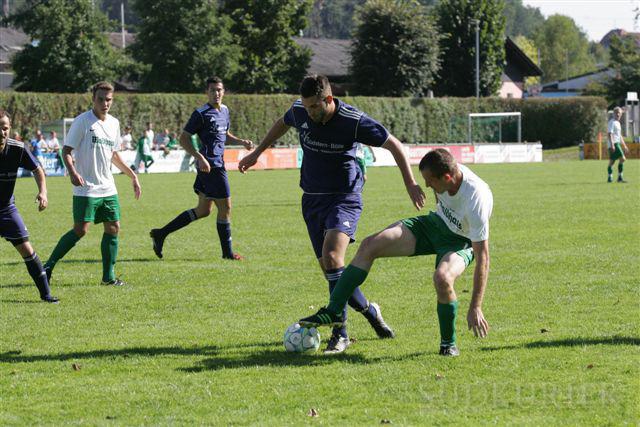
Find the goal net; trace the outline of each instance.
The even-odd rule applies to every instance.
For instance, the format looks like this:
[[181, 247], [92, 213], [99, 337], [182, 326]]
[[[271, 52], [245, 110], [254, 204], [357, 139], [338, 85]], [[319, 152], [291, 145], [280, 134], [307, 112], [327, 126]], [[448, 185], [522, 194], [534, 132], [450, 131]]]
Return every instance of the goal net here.
[[491, 143], [514, 142], [521, 142], [521, 112], [502, 112], [500, 113], [472, 113], [468, 114], [467, 123], [467, 143], [480, 143], [484, 142]]

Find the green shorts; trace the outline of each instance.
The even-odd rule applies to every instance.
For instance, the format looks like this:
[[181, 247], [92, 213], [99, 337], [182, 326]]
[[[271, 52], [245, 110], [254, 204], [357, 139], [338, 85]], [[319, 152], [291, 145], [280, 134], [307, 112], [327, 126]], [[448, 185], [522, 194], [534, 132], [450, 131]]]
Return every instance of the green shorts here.
[[609, 151], [610, 156], [610, 160], [613, 161], [617, 160], [620, 158], [624, 157], [623, 151], [620, 143], [615, 143], [614, 146], [615, 147], [613, 152]]
[[465, 263], [465, 267], [471, 264], [474, 258], [470, 240], [454, 233], [449, 229], [441, 218], [435, 212], [430, 212], [428, 215], [409, 218], [400, 220], [412, 233], [416, 238], [416, 245], [415, 252], [412, 256], [436, 254], [436, 267], [447, 253], [454, 252], [462, 257]]
[[74, 223], [83, 222], [93, 222], [96, 224], [104, 222], [114, 222], [120, 220], [120, 208], [118, 194], [105, 197], [95, 197], [73, 196], [73, 213]]
[[364, 176], [366, 173], [366, 168], [367, 170], [366, 164], [366, 160], [363, 158], [361, 158], [357, 157], [356, 159], [357, 163], [363, 174]]

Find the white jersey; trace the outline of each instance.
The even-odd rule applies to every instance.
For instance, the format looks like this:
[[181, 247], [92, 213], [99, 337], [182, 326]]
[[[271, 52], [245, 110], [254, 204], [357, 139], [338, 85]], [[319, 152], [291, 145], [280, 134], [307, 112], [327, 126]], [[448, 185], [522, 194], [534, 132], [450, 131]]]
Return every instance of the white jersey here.
[[111, 170], [113, 152], [118, 151], [121, 144], [119, 120], [108, 114], [104, 121], [99, 120], [91, 109], [75, 118], [65, 141], [65, 145], [73, 148], [76, 170], [81, 175], [85, 182], [84, 186], [73, 186], [73, 192], [74, 196], [97, 197], [105, 197], [117, 194], [117, 190]]
[[611, 144], [611, 139], [612, 139], [614, 144], [621, 142], [621, 125], [619, 121], [614, 119], [611, 119], [608, 124], [608, 134], [612, 134], [612, 138], [611, 138], [607, 138], [607, 143], [609, 148], [616, 148]]
[[132, 133], [127, 133], [121, 136], [121, 147], [120, 151], [128, 150], [132, 150], [133, 144], [132, 145], [133, 138], [131, 134]]
[[491, 190], [485, 182], [464, 165], [457, 164], [463, 175], [463, 179], [460, 187], [456, 194], [452, 196], [447, 192], [436, 194], [438, 200], [436, 213], [445, 223], [452, 232], [467, 238], [473, 242], [480, 242], [489, 239], [489, 220], [492, 212], [493, 198]]

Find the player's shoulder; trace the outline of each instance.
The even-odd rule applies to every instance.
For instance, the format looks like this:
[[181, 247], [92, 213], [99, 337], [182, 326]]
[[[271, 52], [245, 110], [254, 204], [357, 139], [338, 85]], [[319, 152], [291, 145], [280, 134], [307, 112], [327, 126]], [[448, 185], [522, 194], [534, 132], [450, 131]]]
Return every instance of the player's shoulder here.
[[336, 100], [338, 103], [338, 113], [337, 111], [338, 116], [342, 117], [346, 119], [359, 121], [363, 117], [364, 113], [355, 107], [342, 101]]
[[21, 150], [25, 150], [26, 148], [25, 143], [11, 138], [7, 138], [7, 145], [9, 148]]
[[292, 109], [297, 110], [295, 109], [300, 110], [300, 109], [306, 111], [302, 102], [301, 98], [296, 99], [292, 105]]
[[196, 112], [200, 114], [202, 114], [212, 108], [207, 102], [199, 107], [196, 108], [195, 111]]

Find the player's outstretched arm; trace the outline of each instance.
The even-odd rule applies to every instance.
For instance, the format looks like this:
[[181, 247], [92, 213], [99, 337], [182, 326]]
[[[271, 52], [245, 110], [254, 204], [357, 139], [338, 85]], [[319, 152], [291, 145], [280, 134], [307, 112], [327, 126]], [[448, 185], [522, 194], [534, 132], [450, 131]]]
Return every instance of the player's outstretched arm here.
[[141, 194], [141, 187], [137, 176], [133, 170], [123, 162], [117, 151], [114, 151], [112, 157], [112, 161], [115, 166], [124, 174], [131, 178], [133, 187], [134, 193], [136, 200], [140, 198]]
[[406, 189], [416, 209], [419, 210], [424, 207], [425, 201], [425, 195], [422, 189], [416, 182], [412, 172], [411, 167], [402, 147], [402, 143], [397, 138], [390, 134], [386, 142], [381, 146], [391, 152], [401, 172]]
[[247, 139], [243, 139], [239, 138], [227, 131], [227, 138], [234, 142], [235, 144], [239, 144], [244, 145], [245, 149], [249, 150], [253, 149], [254, 145], [253, 141]]
[[250, 168], [256, 164], [259, 157], [264, 151], [280, 138], [289, 130], [289, 126], [284, 123], [284, 119], [281, 117], [274, 123], [260, 144], [256, 149], [240, 160], [238, 168], [241, 173], [245, 173]]
[[489, 264], [489, 250], [488, 239], [480, 242], [472, 242], [472, 246], [476, 263], [474, 272], [472, 297], [467, 316], [468, 328], [473, 331], [475, 337], [486, 337], [489, 329], [488, 323], [484, 317], [482, 310], [482, 304], [488, 278]]
[[179, 141], [181, 147], [190, 155], [197, 160], [198, 169], [204, 173], [209, 173], [211, 170], [210, 164], [203, 155], [196, 150], [191, 140], [192, 134], [189, 133], [183, 130], [180, 136]]
[[38, 204], [38, 208], [40, 212], [47, 208], [48, 205], [47, 190], [45, 174], [41, 166], [36, 169], [37, 170], [32, 171], [39, 191], [36, 197], [36, 201]]
[[84, 180], [80, 174], [77, 171], [75, 167], [73, 158], [72, 154], [73, 148], [65, 145], [63, 148], [63, 161], [66, 167], [71, 181], [74, 186], [84, 186]]

